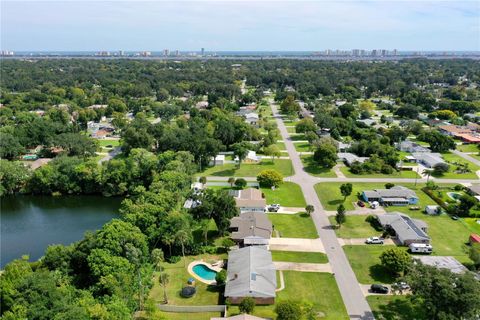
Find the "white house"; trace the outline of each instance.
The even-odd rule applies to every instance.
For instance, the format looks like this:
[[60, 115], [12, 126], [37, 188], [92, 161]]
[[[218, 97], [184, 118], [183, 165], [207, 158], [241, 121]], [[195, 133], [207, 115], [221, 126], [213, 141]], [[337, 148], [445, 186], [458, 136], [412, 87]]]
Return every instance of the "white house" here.
[[214, 158], [211, 158], [209, 164], [211, 166], [220, 165], [224, 165], [225, 163], [225, 155], [218, 155]]
[[425, 208], [425, 213], [431, 215], [436, 215], [441, 213], [441, 210], [439, 206], [437, 205], [427, 205]]
[[258, 125], [259, 119], [259, 115], [257, 113], [251, 112], [246, 114], [245, 115], [245, 122], [251, 125], [256, 126]]
[[442, 158], [441, 154], [437, 153], [419, 152], [417, 152], [412, 154], [412, 155], [416, 160], [417, 163], [420, 163], [429, 168], [433, 168], [436, 164], [442, 163], [446, 163]]

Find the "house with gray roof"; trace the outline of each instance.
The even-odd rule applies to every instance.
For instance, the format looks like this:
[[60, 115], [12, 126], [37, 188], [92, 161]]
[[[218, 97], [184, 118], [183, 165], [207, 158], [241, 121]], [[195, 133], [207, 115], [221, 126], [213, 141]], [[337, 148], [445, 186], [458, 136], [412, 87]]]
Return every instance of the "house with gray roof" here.
[[395, 186], [389, 189], [382, 189], [366, 190], [362, 192], [361, 197], [364, 201], [369, 202], [376, 201], [383, 205], [388, 205], [399, 206], [413, 204], [417, 204], [419, 199], [415, 192], [405, 187], [401, 186]]
[[240, 247], [252, 245], [256, 245], [267, 246], [272, 234], [272, 223], [264, 213], [256, 212], [244, 212], [239, 215], [241, 216], [233, 217], [230, 221], [230, 225], [231, 237]]
[[224, 295], [232, 304], [239, 304], [244, 298], [249, 297], [253, 298], [257, 305], [275, 304], [277, 282], [276, 281], [276, 270], [272, 260], [272, 255], [270, 251], [256, 246], [250, 246], [236, 250], [230, 251], [228, 257], [227, 278]]
[[406, 140], [399, 143], [395, 143], [395, 146], [397, 150], [405, 152], [414, 153], [426, 153], [431, 152], [429, 148], [424, 147], [416, 143], [409, 140]]
[[438, 164], [446, 164], [441, 155], [441, 154], [437, 153], [421, 152], [415, 152], [417, 153], [412, 153], [412, 157], [415, 158], [415, 162], [423, 164], [425, 167], [432, 168]]
[[385, 230], [393, 233], [395, 237], [400, 243], [400, 244], [408, 246], [412, 243], [417, 243], [430, 244], [430, 237], [426, 234], [427, 230], [427, 224], [421, 220], [411, 218], [408, 216], [399, 212], [391, 212], [380, 215], [376, 215], [379, 222]]
[[263, 197], [262, 193], [259, 189], [251, 188], [240, 190], [230, 190], [229, 194], [235, 198], [236, 206], [239, 208], [240, 212], [265, 212], [266, 201]]
[[347, 166], [351, 166], [354, 162], [358, 162], [362, 163], [369, 159], [368, 157], [360, 157], [352, 153], [345, 152], [341, 153], [343, 152], [339, 153], [337, 153], [337, 157], [344, 162]]

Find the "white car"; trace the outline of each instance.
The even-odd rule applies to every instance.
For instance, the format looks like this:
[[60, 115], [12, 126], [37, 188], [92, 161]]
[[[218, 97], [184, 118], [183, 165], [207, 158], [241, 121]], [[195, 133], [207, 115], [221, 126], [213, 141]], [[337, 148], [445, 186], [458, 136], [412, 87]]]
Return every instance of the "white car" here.
[[365, 243], [368, 244], [382, 244], [384, 243], [383, 238], [375, 237], [371, 237], [367, 239], [366, 239]]

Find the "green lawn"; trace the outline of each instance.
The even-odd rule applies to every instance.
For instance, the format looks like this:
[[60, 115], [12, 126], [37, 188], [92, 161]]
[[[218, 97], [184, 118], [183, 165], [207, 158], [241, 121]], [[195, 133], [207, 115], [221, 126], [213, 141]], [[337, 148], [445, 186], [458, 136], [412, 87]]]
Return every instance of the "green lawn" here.
[[[219, 303], [220, 296], [217, 287], [212, 287], [198, 281], [196, 283], [197, 293], [191, 298], [184, 298], [180, 296], [180, 290], [187, 284], [187, 280], [191, 277], [186, 268], [182, 259], [178, 262], [174, 264], [167, 263], [163, 263], [164, 270], [169, 276], [169, 282], [167, 285], [167, 295], [169, 304], [176, 305], [215, 305]], [[163, 289], [159, 284], [158, 277], [158, 273], [155, 273], [153, 281], [153, 286], [148, 296], [156, 302], [160, 302], [163, 301]], [[186, 267], [191, 261], [203, 259], [208, 262], [214, 262], [226, 258], [226, 254], [220, 255], [208, 255], [193, 256], [186, 256]]]
[[105, 146], [111, 145], [113, 147], [119, 146], [120, 144], [120, 140], [116, 140], [102, 139], [97, 139], [98, 143], [100, 147], [107, 147]]
[[465, 218], [461, 220], [466, 224], [466, 225], [468, 229], [472, 232], [480, 235], [480, 223], [475, 222], [478, 220], [480, 221], [480, 219], [478, 218]]
[[306, 263], [327, 263], [328, 261], [326, 254], [318, 252], [304, 252], [282, 251], [272, 251], [272, 259], [275, 261], [291, 262]]
[[288, 133], [296, 133], [295, 127], [291, 127], [290, 126], [286, 127]]
[[284, 182], [280, 187], [273, 190], [270, 188], [260, 188], [264, 194], [269, 204], [278, 203], [282, 206], [289, 207], [300, 207], [305, 208], [306, 204], [303, 194], [299, 185], [292, 182]]
[[281, 150], [286, 150], [286, 147], [284, 142], [276, 142], [276, 144], [279, 148]]
[[312, 155], [304, 155], [300, 157], [302, 162], [303, 163], [305, 172], [306, 172], [313, 176], [320, 177], [336, 177], [335, 173], [332, 169], [328, 169], [322, 168], [316, 164], [314, 160]]
[[[325, 317], [318, 317], [318, 319], [325, 320], [345, 320], [349, 319], [338, 288], [334, 276], [328, 273], [319, 273], [288, 271], [283, 271], [285, 283], [285, 289], [281, 291], [277, 292], [276, 302], [280, 301], [291, 300], [307, 301], [312, 303], [315, 311], [323, 313]], [[255, 316], [273, 319], [276, 318], [273, 305], [271, 306], [256, 306], [253, 313]], [[228, 311], [230, 316], [239, 314], [238, 306], [231, 306]]]
[[349, 245], [343, 247], [345, 253], [356, 276], [359, 283], [363, 284], [382, 283], [392, 283], [395, 281], [395, 277], [390, 274], [381, 264], [379, 257], [381, 253], [389, 248], [393, 248], [395, 246], [357, 245]]
[[299, 141], [306, 140], [306, 138], [304, 134], [298, 134], [294, 135], [290, 135], [291, 140], [294, 141]]
[[294, 170], [292, 165], [291, 160], [283, 159], [275, 159], [273, 163], [270, 159], [266, 159], [257, 164], [251, 164], [243, 163], [240, 168], [235, 164], [228, 164], [217, 166], [210, 167], [197, 175], [206, 176], [212, 176], [235, 177], [253, 177], [257, 176], [260, 171], [268, 169], [272, 169], [276, 170], [285, 176], [290, 176], [294, 174]]
[[456, 149], [462, 152], [471, 152], [478, 153], [480, 150], [476, 144], [461, 144], [463, 145], [458, 145], [457, 144]]
[[269, 213], [268, 216], [274, 226], [275, 230], [279, 231], [281, 237], [292, 238], [309, 238], [313, 239], [318, 238], [318, 234], [311, 217], [304, 213], [291, 214], [287, 214]]
[[414, 307], [406, 300], [409, 299], [405, 296], [395, 295], [374, 295], [366, 297], [369, 304], [374, 314], [377, 319], [394, 320], [400, 320], [425, 319], [421, 307]]
[[[382, 232], [374, 229], [371, 224], [366, 221], [367, 215], [348, 215], [345, 223], [339, 228], [334, 230], [339, 238], [349, 239], [352, 238], [367, 238], [373, 236], [380, 236]], [[336, 225], [335, 217], [330, 215], [329, 219], [332, 225]]]
[[[455, 154], [449, 153], [442, 153], [443, 159], [451, 166], [448, 172], [440, 176], [436, 176], [436, 178], [461, 179], [479, 179], [475, 172], [480, 170], [480, 167], [470, 162]], [[456, 173], [455, 170], [458, 164], [462, 164], [464, 163], [468, 163], [470, 168], [471, 172], [465, 173]]]
[[307, 142], [308, 143], [303, 143], [303, 142], [301, 143], [294, 143], [295, 148], [297, 152], [308, 152], [312, 151], [311, 149], [311, 145]]
[[218, 313], [211, 312], [193, 313], [177, 313], [164, 312], [160, 313], [165, 316], [167, 318], [165, 319], [174, 320], [207, 320], [211, 318], [220, 318], [222, 314]]
[[341, 167], [340, 169], [344, 174], [347, 177], [357, 178], [361, 177], [368, 178], [414, 178], [416, 177], [420, 178], [415, 171], [409, 170], [395, 171], [391, 174], [374, 173], [368, 174], [355, 174], [351, 173], [348, 167]]

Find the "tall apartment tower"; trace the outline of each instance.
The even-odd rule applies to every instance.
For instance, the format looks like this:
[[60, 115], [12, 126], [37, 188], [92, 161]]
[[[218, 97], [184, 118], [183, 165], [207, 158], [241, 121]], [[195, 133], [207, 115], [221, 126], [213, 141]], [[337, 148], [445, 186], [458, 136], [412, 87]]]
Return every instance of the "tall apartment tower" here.
[[205, 48], [201, 48], [201, 56], [204, 56], [205, 54]]

